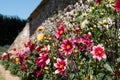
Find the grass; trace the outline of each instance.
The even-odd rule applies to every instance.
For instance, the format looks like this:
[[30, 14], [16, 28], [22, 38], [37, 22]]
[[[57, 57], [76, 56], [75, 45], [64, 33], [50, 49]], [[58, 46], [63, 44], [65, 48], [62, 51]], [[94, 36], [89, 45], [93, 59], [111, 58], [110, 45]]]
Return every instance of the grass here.
[[4, 47], [0, 46], [0, 52], [3, 52], [7, 50], [7, 48], [3, 46]]
[[0, 46], [0, 55], [4, 52], [6, 52], [8, 50], [9, 46], [7, 45], [3, 46]]

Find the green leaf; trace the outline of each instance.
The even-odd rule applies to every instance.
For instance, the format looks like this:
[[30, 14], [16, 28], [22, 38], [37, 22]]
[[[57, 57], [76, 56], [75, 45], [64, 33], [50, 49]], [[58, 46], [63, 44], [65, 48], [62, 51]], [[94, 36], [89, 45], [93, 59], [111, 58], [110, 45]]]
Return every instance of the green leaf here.
[[117, 62], [120, 63], [120, 58], [117, 58]]
[[101, 73], [100, 72], [97, 76], [97, 78], [98, 80], [102, 80], [105, 74]]
[[104, 68], [105, 68], [109, 71], [113, 73], [113, 71], [111, 67], [107, 62], [104, 66]]
[[73, 79], [75, 76], [75, 74], [73, 73], [70, 74], [70, 79]]

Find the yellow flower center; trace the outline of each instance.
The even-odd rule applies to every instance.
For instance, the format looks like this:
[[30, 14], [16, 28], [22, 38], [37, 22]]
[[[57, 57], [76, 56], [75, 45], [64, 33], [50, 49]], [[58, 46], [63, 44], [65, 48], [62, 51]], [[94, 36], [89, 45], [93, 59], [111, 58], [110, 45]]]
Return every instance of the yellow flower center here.
[[19, 58], [15, 58], [15, 61], [18, 62], [19, 60]]
[[63, 34], [63, 30], [60, 30], [60, 34]]
[[62, 65], [60, 65], [59, 68], [61, 68], [61, 69], [65, 67]]
[[70, 49], [71, 47], [72, 46], [68, 45], [67, 44], [66, 49]]
[[80, 42], [80, 46], [84, 46], [85, 43], [82, 41]]
[[19, 58], [15, 58], [16, 65], [17, 64], [19, 63]]
[[98, 51], [98, 55], [102, 54], [101, 53], [101, 51]]

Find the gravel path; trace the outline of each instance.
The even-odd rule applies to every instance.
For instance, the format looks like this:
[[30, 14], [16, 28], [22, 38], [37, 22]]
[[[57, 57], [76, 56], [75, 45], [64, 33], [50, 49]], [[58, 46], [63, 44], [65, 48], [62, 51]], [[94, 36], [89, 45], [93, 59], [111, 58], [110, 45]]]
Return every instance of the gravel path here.
[[20, 80], [18, 77], [10, 74], [10, 71], [4, 69], [4, 68], [1, 64], [0, 66], [0, 70], [1, 74], [5, 79], [6, 80]]

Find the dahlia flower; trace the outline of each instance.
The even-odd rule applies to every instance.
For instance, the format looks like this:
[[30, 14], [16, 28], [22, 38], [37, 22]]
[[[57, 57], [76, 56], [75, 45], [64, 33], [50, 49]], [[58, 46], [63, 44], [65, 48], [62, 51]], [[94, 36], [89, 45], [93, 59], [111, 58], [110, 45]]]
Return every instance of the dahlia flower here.
[[57, 74], [58, 72], [59, 74], [64, 75], [65, 73], [66, 68], [67, 64], [67, 59], [63, 60], [62, 60], [59, 58], [57, 58], [57, 63], [54, 63], [54, 66], [58, 69], [54, 72]]
[[61, 47], [63, 51], [63, 52], [65, 55], [70, 54], [71, 54], [75, 47], [72, 41], [70, 40], [63, 40]]
[[101, 61], [102, 58], [106, 58], [106, 56], [105, 51], [103, 46], [99, 44], [99, 45], [93, 47], [93, 50], [91, 52], [93, 56], [93, 58], [95, 58], [99, 60], [97, 61]]
[[120, 0], [116, 0], [115, 4], [115, 8], [119, 13], [120, 11]]
[[63, 35], [66, 30], [66, 28], [62, 25], [61, 25], [57, 28], [55, 36], [57, 37], [55, 38], [60, 38], [61, 36], [62, 35]]

